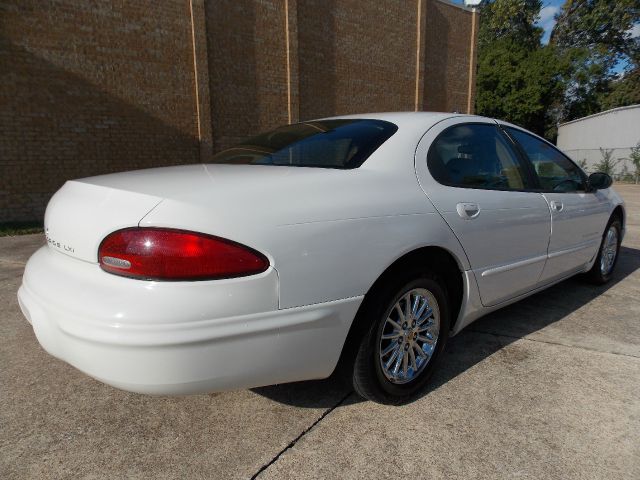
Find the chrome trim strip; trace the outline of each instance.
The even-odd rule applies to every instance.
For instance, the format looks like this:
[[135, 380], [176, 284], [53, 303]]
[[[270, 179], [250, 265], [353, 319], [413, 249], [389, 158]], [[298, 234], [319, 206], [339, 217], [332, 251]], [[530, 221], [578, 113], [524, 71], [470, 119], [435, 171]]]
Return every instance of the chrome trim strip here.
[[500, 273], [501, 273], [519, 268], [543, 261], [546, 261], [548, 255], [543, 255], [534, 257], [516, 262], [496, 267], [490, 268], [482, 272], [481, 276], [486, 277]]
[[581, 250], [596, 246], [597, 240], [590, 240], [590, 241], [568, 249], [558, 251], [545, 255], [534, 257], [520, 261], [487, 269], [481, 273], [482, 278], [497, 274], [502, 273], [549, 259], [553, 259], [566, 254], [574, 253]]
[[563, 255], [573, 253], [590, 247], [594, 247], [600, 240], [591, 240], [587, 242], [574, 247], [568, 249], [562, 250], [547, 254], [549, 259], [555, 258]]

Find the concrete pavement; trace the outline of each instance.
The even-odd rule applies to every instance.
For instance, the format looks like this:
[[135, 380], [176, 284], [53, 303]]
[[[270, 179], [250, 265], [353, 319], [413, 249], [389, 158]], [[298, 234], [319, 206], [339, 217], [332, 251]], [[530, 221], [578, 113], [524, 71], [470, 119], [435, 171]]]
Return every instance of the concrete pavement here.
[[452, 340], [430, 390], [419, 400], [398, 408], [363, 402], [333, 379], [209, 395], [174, 398], [137, 395], [107, 387], [48, 355], [40, 348], [28, 323], [22, 317], [15, 298], [25, 260], [43, 242], [40, 235], [0, 238], [0, 478], [252, 478], [378, 478], [408, 475], [414, 478], [640, 478], [640, 186], [618, 186], [629, 208], [628, 230], [614, 282], [597, 288], [574, 278], [476, 322]]

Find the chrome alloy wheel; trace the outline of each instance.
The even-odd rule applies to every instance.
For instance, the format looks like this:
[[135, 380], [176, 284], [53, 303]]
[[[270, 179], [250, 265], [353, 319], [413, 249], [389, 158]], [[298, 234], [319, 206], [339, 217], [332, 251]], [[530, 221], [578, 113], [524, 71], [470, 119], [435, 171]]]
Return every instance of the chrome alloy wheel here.
[[615, 226], [611, 225], [608, 230], [604, 240], [603, 245], [600, 262], [600, 266], [601, 274], [606, 276], [611, 272], [617, 255], [618, 247], [618, 231]]
[[416, 378], [424, 369], [430, 361], [436, 346], [440, 329], [440, 313], [435, 296], [428, 290], [421, 288], [414, 288], [403, 295], [388, 312], [379, 343], [379, 358], [383, 373], [388, 380], [395, 384], [405, 384]]

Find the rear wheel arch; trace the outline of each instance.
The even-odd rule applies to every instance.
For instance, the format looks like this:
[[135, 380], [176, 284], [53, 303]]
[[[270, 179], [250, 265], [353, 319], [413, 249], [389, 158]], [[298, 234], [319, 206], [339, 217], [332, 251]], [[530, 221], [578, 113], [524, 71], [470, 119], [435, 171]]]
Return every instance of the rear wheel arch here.
[[398, 272], [408, 268], [414, 269], [419, 266], [428, 271], [437, 275], [442, 279], [447, 292], [452, 319], [456, 319], [460, 310], [464, 288], [461, 262], [448, 250], [438, 246], [428, 246], [416, 249], [405, 254], [394, 261], [375, 281], [365, 296], [365, 300], [376, 293], [376, 290]]
[[368, 329], [371, 319], [365, 318], [362, 314], [366, 307], [368, 300], [376, 295], [387, 282], [391, 281], [400, 273], [409, 268], [433, 273], [441, 280], [446, 291], [449, 309], [451, 316], [450, 330], [453, 330], [462, 305], [464, 290], [462, 269], [460, 261], [448, 250], [437, 246], [427, 246], [410, 251], [397, 259], [379, 276], [366, 293], [347, 335], [342, 351], [338, 367], [346, 372], [350, 370], [350, 366], [361, 339]]

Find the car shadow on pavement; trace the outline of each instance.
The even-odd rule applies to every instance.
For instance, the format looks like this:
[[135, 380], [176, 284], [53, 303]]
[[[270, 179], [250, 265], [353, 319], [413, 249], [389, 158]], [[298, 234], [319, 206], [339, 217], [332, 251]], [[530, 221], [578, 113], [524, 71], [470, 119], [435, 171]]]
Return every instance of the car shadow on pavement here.
[[[564, 318], [604, 293], [640, 268], [640, 249], [621, 247], [619, 260], [612, 280], [605, 285], [597, 286], [587, 283], [580, 275], [564, 281], [546, 290], [492, 313], [473, 323], [456, 336], [450, 339], [436, 372], [421, 397], [425, 396], [508, 345], [526, 336], [544, 328]], [[341, 372], [336, 371], [326, 380], [309, 381], [255, 388], [253, 392], [277, 402], [304, 408], [335, 408], [338, 404], [355, 403], [362, 401], [356, 394], [345, 397], [350, 390], [341, 379]]]
[[[305, 408], [331, 408], [342, 402], [344, 398], [351, 390], [342, 379], [337, 369], [331, 376], [326, 379], [297, 382], [256, 388], [252, 389], [253, 392], [279, 403]], [[349, 399], [349, 403], [356, 403], [363, 400], [355, 395], [351, 395]]]

